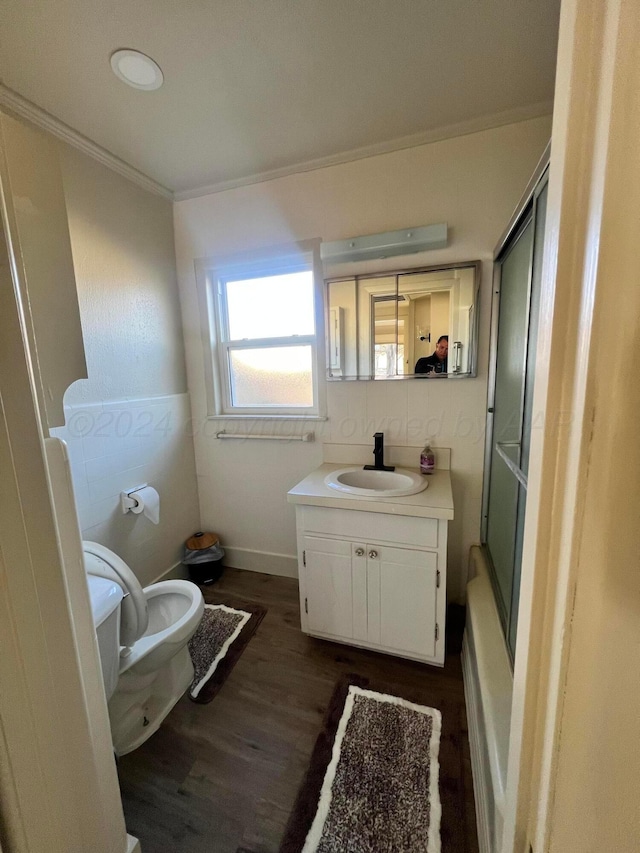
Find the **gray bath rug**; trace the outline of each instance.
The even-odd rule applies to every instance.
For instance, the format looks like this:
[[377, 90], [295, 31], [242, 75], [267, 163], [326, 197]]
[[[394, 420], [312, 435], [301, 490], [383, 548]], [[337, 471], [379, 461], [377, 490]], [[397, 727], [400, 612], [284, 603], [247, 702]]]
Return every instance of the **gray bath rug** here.
[[189, 689], [189, 695], [192, 700], [201, 703], [206, 703], [212, 700], [224, 682], [266, 613], [266, 608], [260, 606], [243, 603], [235, 607], [219, 604], [206, 604], [202, 620], [198, 628], [189, 643], [189, 649], [195, 672], [193, 681]]
[[[308, 794], [313, 783], [313, 768], [301, 794], [280, 849], [282, 853], [338, 853], [441, 853], [440, 831], [441, 811], [438, 782], [441, 717], [439, 710], [350, 684], [344, 697], [344, 704], [331, 747], [331, 757], [325, 771], [319, 794], [310, 810]], [[316, 745], [316, 755], [327, 750], [320, 739], [320, 751]]]

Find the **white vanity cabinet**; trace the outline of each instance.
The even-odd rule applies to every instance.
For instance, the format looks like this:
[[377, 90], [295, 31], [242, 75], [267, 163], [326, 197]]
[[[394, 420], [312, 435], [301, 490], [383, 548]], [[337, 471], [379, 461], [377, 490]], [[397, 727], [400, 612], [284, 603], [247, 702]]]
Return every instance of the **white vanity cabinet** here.
[[370, 648], [401, 656], [440, 665], [444, 663], [445, 644], [447, 520], [346, 509], [298, 505], [296, 511], [302, 631], [315, 636]]

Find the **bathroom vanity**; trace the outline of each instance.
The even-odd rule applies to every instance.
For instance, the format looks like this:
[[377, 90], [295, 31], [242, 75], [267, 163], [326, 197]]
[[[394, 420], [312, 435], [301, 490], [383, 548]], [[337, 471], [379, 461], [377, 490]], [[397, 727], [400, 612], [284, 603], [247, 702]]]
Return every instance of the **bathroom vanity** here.
[[448, 523], [454, 516], [449, 470], [441, 469], [427, 477], [428, 487], [419, 493], [400, 497], [366, 497], [362, 495], [341, 493], [325, 483], [344, 464], [328, 463], [321, 466], [289, 491], [288, 500], [296, 505], [297, 542], [302, 630], [313, 636], [373, 649], [438, 665], [444, 665], [447, 565], [447, 545]]

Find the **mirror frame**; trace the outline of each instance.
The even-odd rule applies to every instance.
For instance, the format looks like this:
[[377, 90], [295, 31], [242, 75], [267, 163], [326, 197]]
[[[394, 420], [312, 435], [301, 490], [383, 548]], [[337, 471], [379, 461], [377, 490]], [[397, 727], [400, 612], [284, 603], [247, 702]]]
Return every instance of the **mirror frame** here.
[[[459, 269], [474, 269], [475, 296], [472, 319], [469, 330], [470, 370], [465, 373], [450, 373], [428, 377], [432, 379], [456, 379], [475, 378], [477, 374], [479, 331], [479, 310], [482, 262], [478, 260], [429, 265], [411, 268], [395, 269], [369, 273], [364, 272], [347, 275], [333, 276], [324, 279], [325, 333], [326, 380], [331, 382], [348, 381], [391, 381], [428, 378], [423, 374], [399, 374], [391, 376], [378, 376], [367, 374], [343, 376], [334, 375], [331, 371], [330, 334], [330, 284], [355, 280], [357, 286], [359, 280], [398, 277], [411, 274], [429, 273]], [[396, 280], [396, 293], [398, 286]], [[358, 340], [355, 347], [359, 346]]]

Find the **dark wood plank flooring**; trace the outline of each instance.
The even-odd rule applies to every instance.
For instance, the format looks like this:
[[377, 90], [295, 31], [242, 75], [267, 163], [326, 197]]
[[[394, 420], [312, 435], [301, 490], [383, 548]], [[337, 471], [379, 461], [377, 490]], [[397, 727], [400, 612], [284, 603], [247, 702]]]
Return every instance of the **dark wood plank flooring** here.
[[438, 707], [438, 701], [455, 710], [454, 737], [461, 741], [460, 783], [464, 788], [464, 835], [467, 853], [477, 853], [474, 805], [458, 638], [454, 634], [443, 670], [385, 655], [309, 638], [300, 631], [297, 581], [227, 568], [220, 582], [203, 590], [206, 600], [217, 604], [237, 599], [264, 604], [269, 611], [221, 690], [209, 705], [198, 705], [183, 697], [161, 727], [145, 744], [119, 761], [119, 773], [127, 830], [140, 839], [143, 853], [236, 853], [239, 849], [259, 853], [276, 853], [336, 682], [341, 675], [354, 672], [381, 684], [405, 685], [426, 704]]

